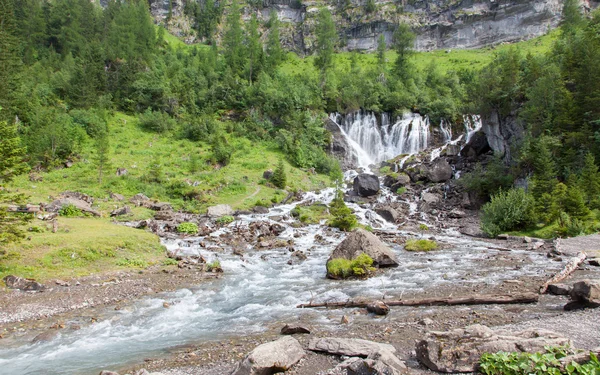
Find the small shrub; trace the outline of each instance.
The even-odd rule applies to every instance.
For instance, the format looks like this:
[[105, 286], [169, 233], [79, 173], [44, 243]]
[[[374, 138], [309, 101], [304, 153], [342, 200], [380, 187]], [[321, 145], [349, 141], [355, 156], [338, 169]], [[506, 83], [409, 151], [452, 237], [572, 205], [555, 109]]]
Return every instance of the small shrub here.
[[166, 258], [162, 263], [163, 266], [168, 266], [177, 265], [178, 263], [179, 262], [175, 259], [171, 258]]
[[178, 233], [190, 234], [194, 234], [198, 233], [198, 228], [197, 224], [189, 222], [185, 222], [178, 225], [177, 230]]
[[229, 216], [225, 215], [227, 216], [223, 216], [215, 220], [215, 222], [221, 225], [226, 225], [231, 223], [235, 220], [233, 216]]
[[425, 239], [409, 239], [406, 243], [404, 248], [408, 251], [430, 251], [438, 249], [438, 245], [436, 241], [429, 240]]
[[401, 187], [397, 189], [396, 193], [397, 195], [401, 195], [405, 193], [406, 193], [407, 189], [406, 187]]
[[70, 204], [63, 206], [59, 211], [59, 215], [65, 217], [76, 217], [83, 216], [83, 212], [78, 208], [71, 204]]
[[214, 261], [208, 264], [207, 265], [207, 270], [208, 272], [217, 271], [222, 271], [221, 265], [219, 261], [218, 260], [214, 260]]
[[337, 258], [330, 260], [327, 264], [327, 272], [330, 277], [337, 278], [346, 278], [354, 276], [365, 276], [376, 269], [372, 267], [373, 262], [372, 258], [363, 252], [359, 256], [352, 260], [341, 258]]
[[144, 113], [140, 115], [139, 120], [139, 126], [145, 130], [162, 133], [172, 130], [176, 125], [176, 121], [170, 117], [167, 113], [158, 111], [154, 111], [147, 109]]
[[425, 224], [420, 224], [419, 226], [419, 230], [425, 232], [423, 231], [428, 231], [429, 229], [429, 227]]
[[276, 168], [273, 173], [270, 180], [275, 186], [281, 189], [285, 189], [285, 188], [287, 184], [287, 178], [285, 168], [283, 161], [283, 159], [280, 159]]
[[125, 259], [120, 259], [116, 262], [117, 266], [132, 267], [144, 268], [148, 267], [148, 263], [145, 261], [141, 259], [137, 258], [123, 258]]
[[535, 211], [535, 202], [533, 197], [522, 189], [511, 189], [507, 191], [502, 191], [492, 196], [490, 202], [484, 205], [482, 209], [481, 228], [488, 235], [494, 237], [503, 232], [508, 231], [524, 229], [532, 225], [535, 221], [534, 213]]
[[356, 217], [350, 208], [348, 208], [343, 200], [343, 193], [339, 188], [336, 193], [336, 198], [332, 202], [330, 206], [330, 211], [333, 217], [329, 222], [329, 226], [337, 228], [344, 231], [350, 231], [358, 226], [358, 221]]

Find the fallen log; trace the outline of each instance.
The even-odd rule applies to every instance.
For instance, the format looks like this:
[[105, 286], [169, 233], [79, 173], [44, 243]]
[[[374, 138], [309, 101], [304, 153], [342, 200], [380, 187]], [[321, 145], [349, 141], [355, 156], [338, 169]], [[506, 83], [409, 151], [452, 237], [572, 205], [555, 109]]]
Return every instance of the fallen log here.
[[561, 281], [568, 277], [568, 276], [578, 268], [580, 264], [584, 262], [587, 256], [585, 252], [579, 252], [576, 256], [571, 258], [565, 266], [560, 272], [556, 274], [543, 285], [541, 286], [540, 290], [540, 294], [546, 293], [550, 284], [553, 284]]
[[[537, 303], [539, 299], [539, 295], [535, 293], [526, 293], [517, 295], [478, 295], [455, 298], [432, 298], [418, 299], [396, 300], [383, 300], [389, 306], [442, 306], [465, 305], [503, 304], [514, 304]], [[344, 302], [338, 302], [310, 303], [297, 305], [297, 308], [317, 308], [321, 307], [330, 308], [365, 308], [372, 302], [360, 300], [349, 300]]]
[[590, 353], [594, 353], [595, 357], [600, 357], [600, 346], [591, 350], [576, 354], [567, 356], [559, 359], [561, 372], [566, 372], [566, 367], [574, 362], [581, 365], [590, 361], [591, 360]]

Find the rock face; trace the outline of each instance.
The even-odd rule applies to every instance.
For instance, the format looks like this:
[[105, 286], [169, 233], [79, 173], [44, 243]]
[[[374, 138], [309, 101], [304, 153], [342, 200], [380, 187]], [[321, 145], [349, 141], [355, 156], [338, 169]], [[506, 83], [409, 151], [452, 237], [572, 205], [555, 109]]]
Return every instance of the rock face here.
[[359, 228], [348, 235], [334, 250], [330, 256], [329, 261], [336, 258], [353, 259], [364, 253], [370, 256], [373, 260], [375, 266], [382, 267], [394, 267], [399, 265], [397, 258], [393, 251], [382, 242], [373, 234], [363, 229]]
[[290, 368], [304, 357], [305, 353], [299, 342], [291, 336], [286, 336], [275, 341], [260, 345], [247, 355], [235, 368], [231, 375], [269, 375], [278, 372], [288, 371]]
[[460, 155], [464, 157], [469, 157], [473, 158], [481, 155], [491, 150], [486, 134], [482, 131], [479, 131], [473, 135], [469, 141], [460, 152]]
[[224, 216], [229, 216], [233, 215], [233, 209], [228, 205], [222, 204], [220, 205], [212, 206], [208, 208], [208, 216], [214, 218], [218, 218]]
[[474, 325], [461, 329], [457, 329], [447, 332], [429, 332], [422, 341], [417, 342], [416, 351], [418, 360], [431, 370], [448, 373], [463, 372], [475, 372], [482, 353], [495, 353], [500, 351], [509, 352], [536, 352], [543, 351], [545, 346], [554, 346], [571, 345], [570, 340], [552, 332], [538, 329], [531, 329], [520, 332], [510, 332], [501, 330], [495, 331], [483, 325]]
[[326, 119], [325, 126], [326, 130], [330, 132], [332, 136], [329, 152], [333, 156], [339, 161], [343, 170], [353, 169], [357, 166], [358, 160], [347, 140], [342, 133], [341, 129], [335, 122], [330, 119]]
[[489, 145], [496, 155], [502, 156], [506, 160], [510, 160], [511, 157], [510, 152], [511, 146], [523, 139], [524, 133], [523, 125], [517, 120], [516, 115], [502, 116], [495, 111], [490, 114], [482, 117], [482, 129], [486, 136]]
[[356, 194], [362, 197], [367, 197], [375, 195], [379, 192], [380, 188], [379, 180], [377, 176], [363, 173], [355, 177], [353, 184], [353, 189]]

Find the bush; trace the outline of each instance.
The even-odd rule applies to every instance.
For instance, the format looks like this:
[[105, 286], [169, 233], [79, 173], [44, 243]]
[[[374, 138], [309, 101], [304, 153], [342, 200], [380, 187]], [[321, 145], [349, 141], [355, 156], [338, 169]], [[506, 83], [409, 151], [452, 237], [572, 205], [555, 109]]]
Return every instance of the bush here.
[[346, 278], [356, 276], [364, 276], [375, 270], [372, 266], [373, 262], [372, 258], [363, 252], [359, 256], [352, 260], [341, 258], [336, 258], [327, 262], [327, 270], [328, 276], [335, 278]]
[[561, 237], [573, 237], [585, 234], [590, 231], [590, 227], [586, 223], [581, 220], [576, 218], [571, 218], [566, 212], [561, 212], [557, 221], [558, 221], [559, 227], [557, 231]]
[[142, 129], [155, 132], [162, 133], [172, 130], [176, 126], [176, 121], [170, 117], [167, 113], [158, 111], [152, 111], [151, 109], [147, 109], [144, 113], [139, 116], [139, 124]]
[[225, 215], [227, 216], [223, 216], [215, 220], [215, 222], [221, 225], [226, 225], [231, 223], [235, 220], [233, 216], [229, 216]]
[[482, 208], [481, 229], [490, 236], [494, 237], [503, 232], [508, 231], [524, 229], [532, 225], [535, 221], [534, 215], [535, 209], [535, 202], [533, 197], [522, 189], [511, 189], [507, 191], [502, 191], [492, 196], [490, 202], [484, 205]]
[[197, 224], [189, 222], [185, 222], [178, 225], [177, 230], [178, 233], [190, 234], [194, 234], [198, 233], [198, 228]]
[[[568, 347], [547, 347], [545, 353], [511, 353], [501, 352], [493, 354], [485, 353], [481, 356], [479, 370], [482, 374], [489, 375], [559, 375], [562, 373], [559, 368], [560, 364], [559, 359], [563, 358], [572, 353]], [[581, 365], [574, 362], [567, 365], [565, 373], [570, 374], [592, 375], [597, 374], [600, 370], [600, 362], [595, 354], [591, 351], [590, 356], [590, 361]]]
[[65, 217], [76, 217], [83, 216], [83, 212], [78, 208], [72, 204], [70, 204], [63, 206], [59, 211], [59, 215]]
[[358, 221], [351, 209], [347, 207], [343, 199], [343, 193], [339, 188], [336, 193], [336, 198], [332, 202], [330, 206], [330, 212], [333, 217], [328, 224], [331, 227], [337, 228], [344, 231], [350, 231], [358, 226]]
[[222, 271], [221, 265], [219, 261], [218, 260], [214, 260], [214, 261], [208, 264], [207, 265], [207, 271], [210, 272], [214, 270], [215, 271]]
[[211, 145], [212, 159], [213, 163], [218, 163], [224, 165], [228, 165], [230, 162], [234, 152], [234, 148], [229, 144], [224, 136], [217, 136], [212, 139]]
[[430, 251], [438, 249], [438, 245], [436, 241], [429, 240], [425, 239], [409, 239], [406, 243], [404, 249], [408, 251]]

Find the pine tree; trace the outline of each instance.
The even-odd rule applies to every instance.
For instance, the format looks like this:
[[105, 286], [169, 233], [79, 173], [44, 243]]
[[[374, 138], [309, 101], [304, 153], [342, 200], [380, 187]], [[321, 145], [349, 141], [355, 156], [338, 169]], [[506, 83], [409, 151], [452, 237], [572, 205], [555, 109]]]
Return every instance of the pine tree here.
[[379, 69], [381, 72], [385, 71], [386, 65], [386, 59], [385, 55], [387, 48], [387, 46], [384, 33], [379, 35], [377, 46], [377, 60]]
[[262, 68], [263, 60], [263, 47], [260, 38], [260, 34], [258, 28], [258, 21], [256, 15], [253, 13], [251, 20], [246, 26], [247, 27], [246, 34], [246, 38], [247, 54], [248, 58], [247, 63], [248, 81], [252, 83], [255, 79]]
[[106, 171], [110, 169], [110, 145], [108, 131], [103, 131], [97, 138], [95, 142], [95, 146], [96, 152], [95, 156], [93, 160], [97, 168], [98, 172], [98, 183], [102, 185], [103, 178]]
[[13, 116], [12, 107], [14, 99], [13, 94], [18, 84], [19, 74], [21, 67], [21, 61], [19, 53], [19, 41], [17, 37], [16, 23], [14, 16], [13, 0], [0, 0], [0, 108], [5, 108], [0, 113], [0, 119], [8, 119]]
[[402, 79], [407, 79], [409, 75], [410, 65], [410, 58], [414, 51], [413, 49], [416, 36], [407, 24], [401, 24], [398, 25], [393, 35], [393, 47], [397, 54], [397, 56], [394, 67], [396, 75]]
[[273, 73], [278, 65], [284, 60], [284, 53], [283, 49], [281, 45], [280, 36], [280, 22], [276, 13], [273, 9], [270, 14], [269, 25], [269, 33], [267, 38], [266, 49], [266, 63], [271, 73]]
[[551, 153], [547, 145], [542, 141], [538, 141], [531, 145], [532, 164], [534, 175], [532, 181], [533, 185], [532, 189], [532, 193], [536, 200], [541, 199], [543, 194], [551, 194], [557, 183], [556, 174], [556, 166]]
[[340, 229], [344, 231], [350, 231], [358, 225], [358, 221], [351, 209], [347, 207], [344, 201], [343, 196], [343, 192], [339, 186], [336, 189], [336, 195], [335, 197], [330, 205], [330, 213], [332, 214], [333, 218], [329, 223], [330, 226]]
[[224, 53], [228, 66], [234, 74], [239, 76], [242, 72], [245, 62], [243, 39], [243, 31], [241, 25], [241, 18], [240, 7], [237, 0], [233, 0], [226, 23], [226, 30], [223, 39], [223, 43], [225, 52]]
[[271, 177], [271, 182], [277, 187], [284, 190], [287, 184], [287, 177], [284, 164], [282, 159], [280, 159], [276, 168]]
[[580, 8], [579, 0], [565, 0], [562, 11], [562, 25], [561, 25], [563, 32], [567, 33], [571, 33], [578, 27], [583, 23], [583, 19]]
[[324, 77], [326, 72], [333, 66], [334, 48], [337, 41], [338, 37], [331, 13], [327, 8], [323, 8], [320, 12], [317, 19], [315, 48], [317, 55], [315, 60], [315, 64], [320, 70], [323, 77]]
[[375, 11], [376, 9], [375, 1], [373, 0], [367, 0], [367, 1], [365, 9], [366, 13], [371, 13]]

